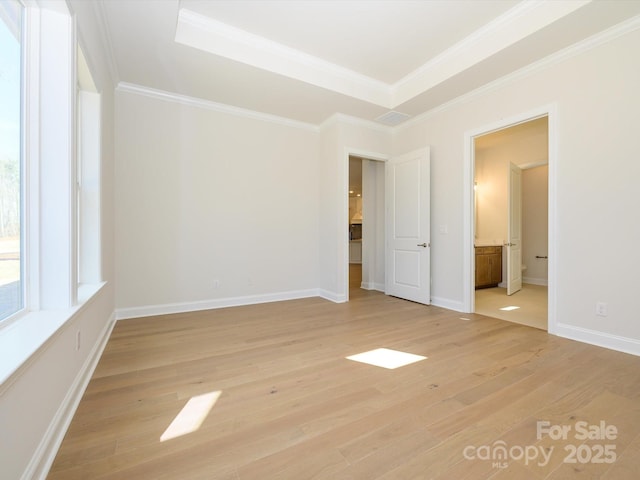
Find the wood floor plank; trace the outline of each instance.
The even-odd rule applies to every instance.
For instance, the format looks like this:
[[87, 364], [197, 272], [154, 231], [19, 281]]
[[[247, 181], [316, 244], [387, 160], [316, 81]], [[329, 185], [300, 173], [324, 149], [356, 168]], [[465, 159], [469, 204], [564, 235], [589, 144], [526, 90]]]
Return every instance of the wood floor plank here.
[[[47, 477], [52, 480], [174, 479], [277, 480], [338, 479], [386, 480], [439, 478], [482, 479], [637, 478], [640, 441], [640, 366], [636, 357], [554, 337], [541, 331], [495, 319], [416, 304], [380, 294], [356, 289], [347, 304], [335, 304], [318, 298], [128, 320], [117, 323]], [[616, 442], [618, 461], [611, 465], [568, 466], [557, 453], [545, 467], [513, 460], [503, 469], [486, 460], [464, 458], [465, 447], [488, 445], [532, 445], [538, 448], [563, 448], [557, 441], [536, 437], [536, 424], [542, 419], [561, 426], [579, 421], [616, 423], [621, 430]], [[193, 432], [161, 442], [161, 436], [191, 399], [213, 392], [220, 392], [212, 408]], [[391, 370], [348, 360], [347, 356], [383, 347], [424, 356], [421, 362]]]

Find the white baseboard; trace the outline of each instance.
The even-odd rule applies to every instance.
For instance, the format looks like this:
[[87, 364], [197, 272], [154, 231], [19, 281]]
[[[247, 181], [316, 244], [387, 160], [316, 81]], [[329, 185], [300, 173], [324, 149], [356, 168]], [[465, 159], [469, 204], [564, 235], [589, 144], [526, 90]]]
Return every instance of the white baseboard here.
[[362, 282], [361, 284], [361, 288], [367, 290], [372, 290], [379, 291], [383, 293], [384, 293], [385, 289], [385, 285], [383, 284], [372, 282]]
[[630, 354], [640, 356], [640, 341], [632, 338], [619, 336], [566, 324], [558, 323], [555, 328], [553, 334], [565, 338]]
[[321, 289], [317, 292], [317, 296], [321, 296], [320, 297], [333, 302], [336, 303], [345, 303], [347, 300], [344, 294], [340, 294], [322, 289]]
[[524, 277], [523, 277], [522, 281], [526, 284], [538, 285], [541, 286], [548, 286], [548, 282], [547, 278]]
[[22, 476], [21, 480], [45, 480], [74, 415], [106, 345], [115, 324], [115, 313], [113, 313], [102, 331], [98, 340], [94, 345], [85, 362], [74, 380], [58, 410], [52, 420]]
[[431, 297], [431, 305], [432, 305], [444, 308], [455, 311], [462, 312], [464, 311], [464, 307], [463, 302], [455, 301], [448, 299], [437, 297]]
[[281, 301], [320, 296], [329, 300], [336, 301], [323, 294], [323, 291], [316, 289], [303, 290], [237, 297], [232, 297], [191, 302], [186, 302], [135, 307], [116, 309], [116, 319], [119, 320], [137, 318], [149, 316], [162, 315], [223, 308]]

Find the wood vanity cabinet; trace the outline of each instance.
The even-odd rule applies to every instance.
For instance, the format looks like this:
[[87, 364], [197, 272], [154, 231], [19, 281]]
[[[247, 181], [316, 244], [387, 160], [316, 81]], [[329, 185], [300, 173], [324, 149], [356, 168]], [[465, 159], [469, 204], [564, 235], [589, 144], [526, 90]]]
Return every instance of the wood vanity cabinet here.
[[502, 280], [502, 246], [485, 246], [483, 247], [475, 247], [475, 289], [499, 286]]

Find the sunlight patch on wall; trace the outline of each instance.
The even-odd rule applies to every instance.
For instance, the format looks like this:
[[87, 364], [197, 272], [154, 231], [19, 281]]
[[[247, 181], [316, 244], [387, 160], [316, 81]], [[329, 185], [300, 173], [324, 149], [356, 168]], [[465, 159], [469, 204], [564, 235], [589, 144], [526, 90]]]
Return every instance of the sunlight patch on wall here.
[[426, 359], [427, 357], [399, 351], [383, 348], [373, 350], [347, 357], [347, 359], [388, 369], [395, 369], [404, 366]]
[[505, 311], [510, 311], [515, 310], [521, 308], [517, 306], [508, 306], [506, 307], [500, 308], [500, 310]]
[[169, 426], [161, 436], [160, 441], [162, 442], [188, 434], [198, 430], [221, 395], [221, 390], [191, 397], [187, 403], [173, 420]]

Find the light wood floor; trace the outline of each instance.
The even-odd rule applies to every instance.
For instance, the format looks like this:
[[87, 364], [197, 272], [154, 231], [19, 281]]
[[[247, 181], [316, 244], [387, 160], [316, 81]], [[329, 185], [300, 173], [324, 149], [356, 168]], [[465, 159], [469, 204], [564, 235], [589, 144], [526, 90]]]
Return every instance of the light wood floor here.
[[[393, 480], [398, 479], [640, 479], [640, 360], [636, 357], [547, 335], [543, 331], [478, 315], [467, 315], [387, 297], [381, 293], [352, 289], [350, 303], [336, 304], [318, 298], [122, 321], [117, 324], [52, 467], [48, 479], [181, 479], [290, 480], [329, 479]], [[615, 445], [615, 463], [565, 463], [565, 445], [585, 443], [570, 433], [566, 442], [536, 436], [536, 421], [573, 428], [578, 421], [617, 426], [618, 432], [614, 440], [586, 442], [586, 448], [601, 444]], [[159, 439], [191, 397], [219, 391], [221, 395], [197, 431], [163, 442]], [[546, 466], [509, 457], [505, 469], [472, 456], [478, 447], [494, 445], [501, 440], [517, 458], [517, 447], [543, 448], [551, 454]], [[392, 370], [347, 360], [347, 356], [382, 347], [427, 356], [423, 361]]]
[[362, 281], [362, 264], [349, 264], [349, 284], [350, 290], [354, 288], [360, 288]]
[[[475, 312], [481, 314], [545, 330], [548, 328], [548, 290], [546, 286], [523, 284], [521, 290], [510, 296], [506, 294], [506, 288], [491, 288], [479, 289], [475, 291]], [[519, 307], [513, 310], [502, 310], [503, 308], [513, 306]]]

